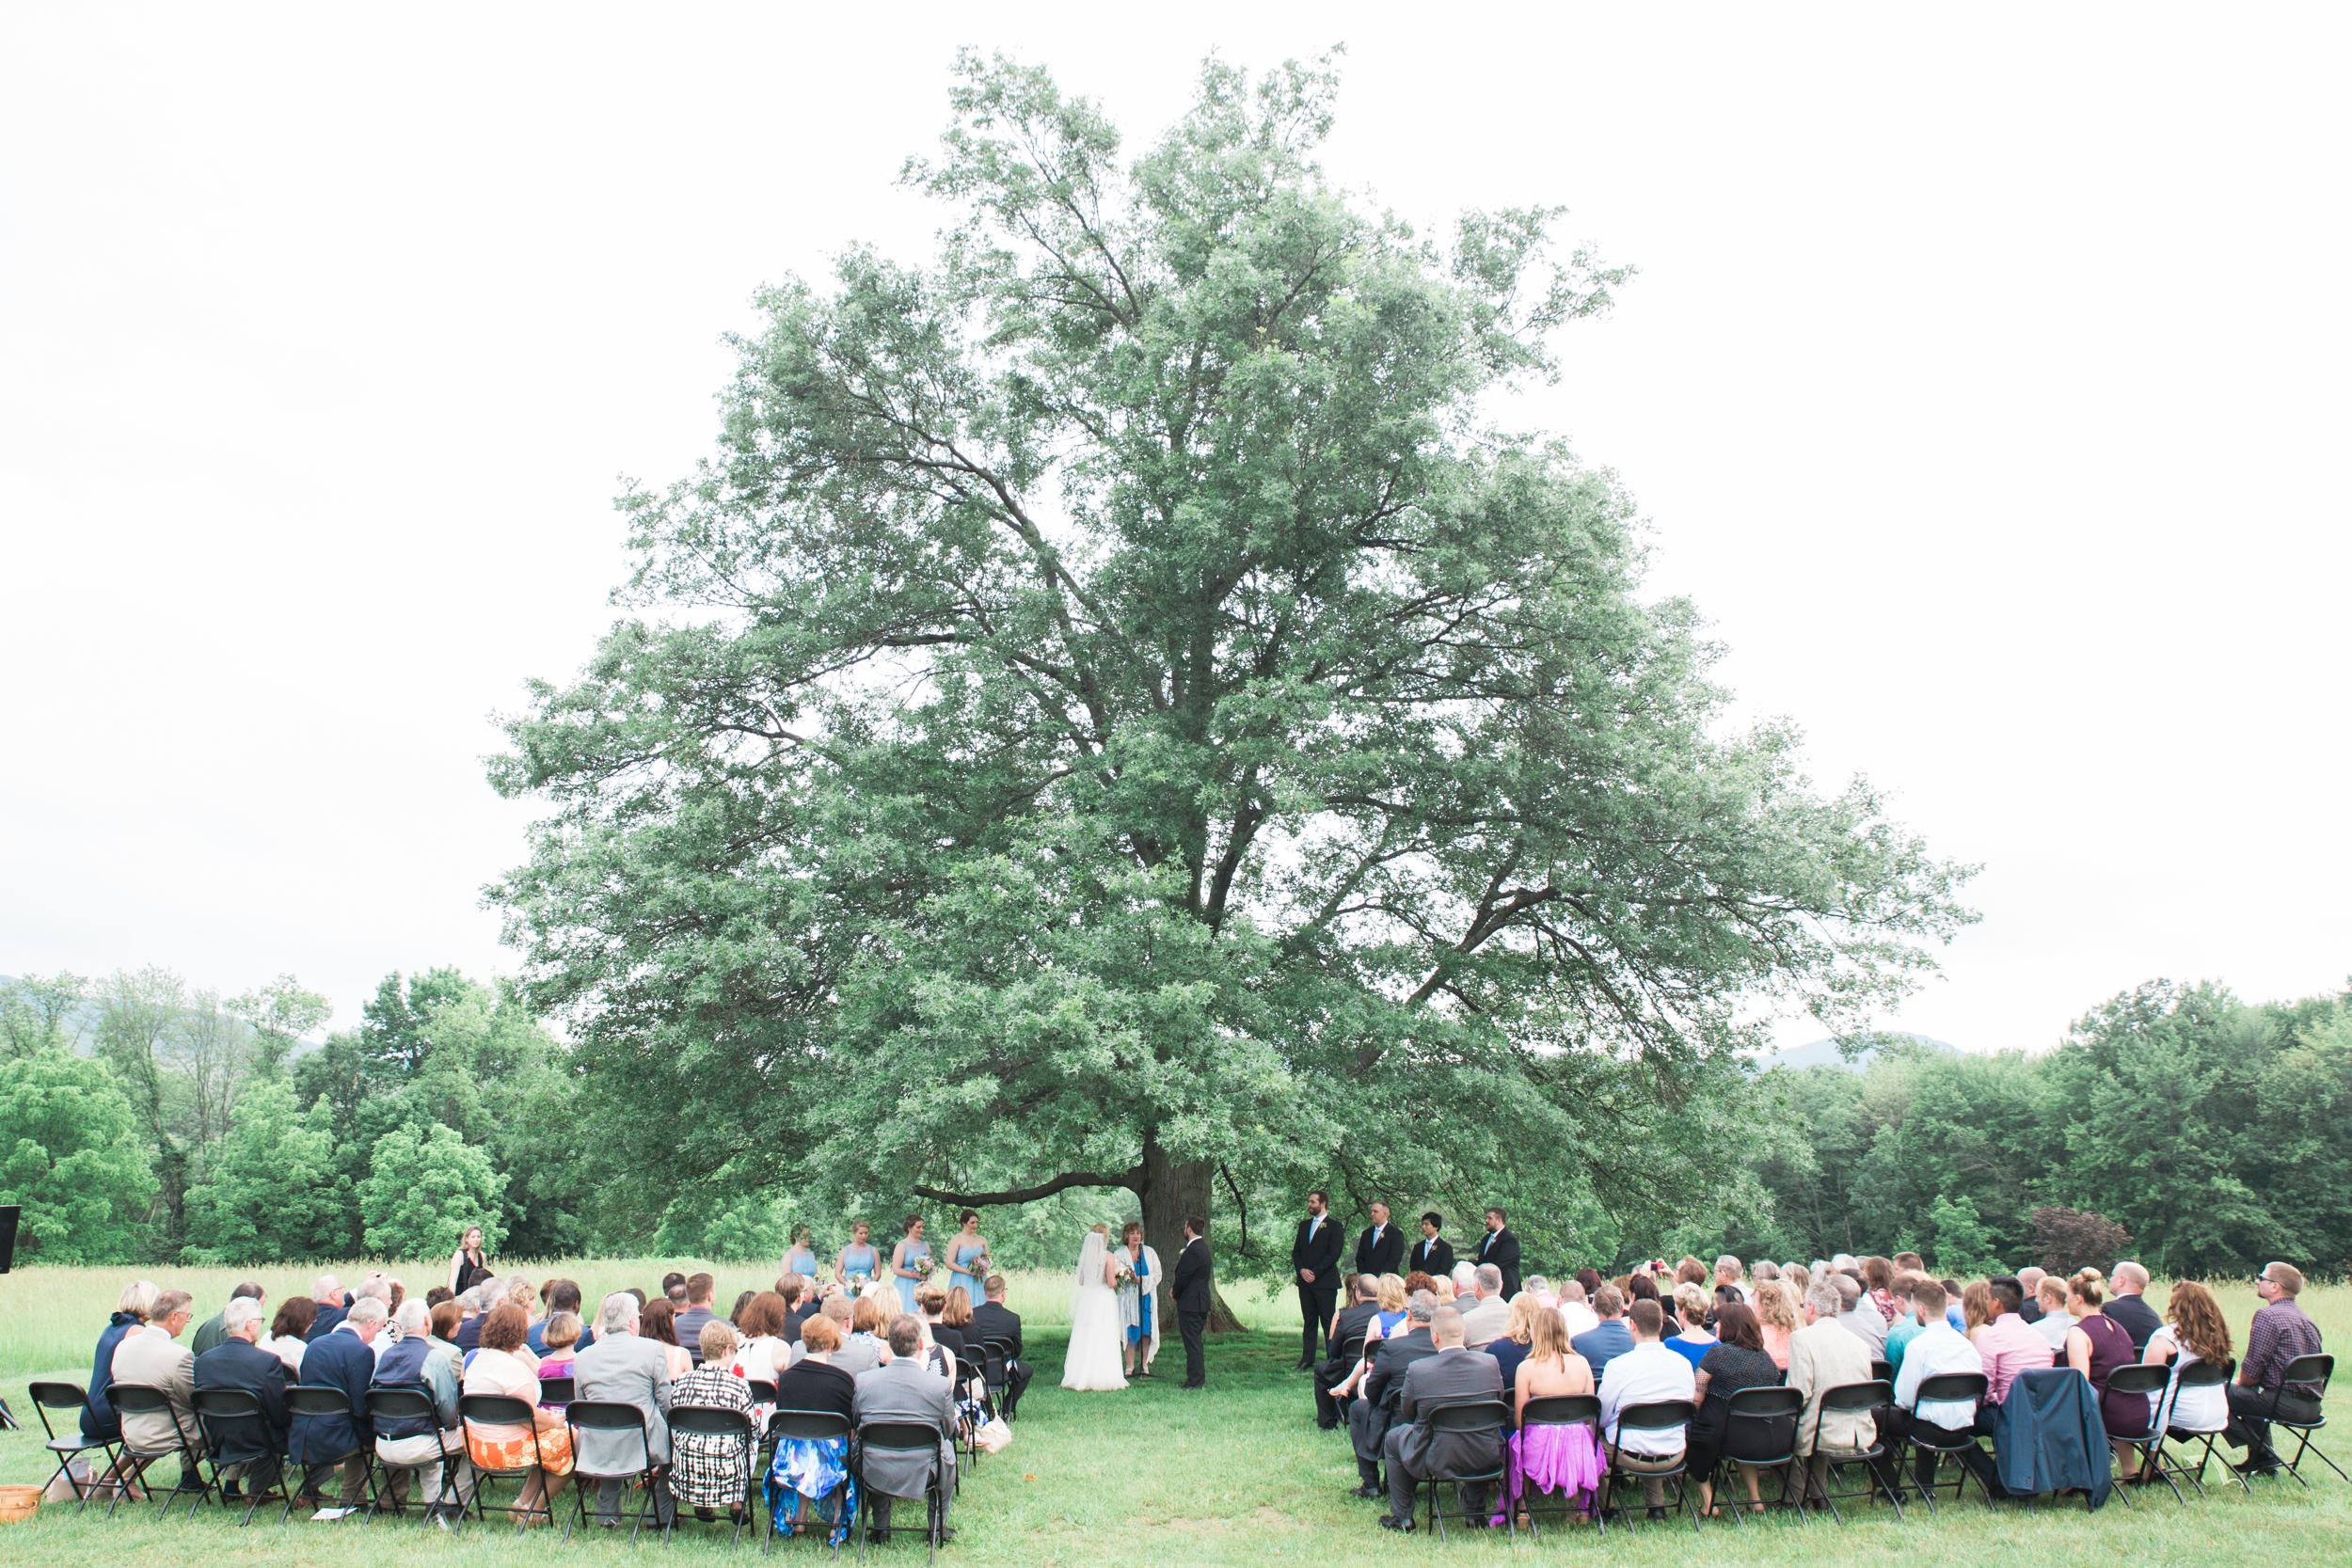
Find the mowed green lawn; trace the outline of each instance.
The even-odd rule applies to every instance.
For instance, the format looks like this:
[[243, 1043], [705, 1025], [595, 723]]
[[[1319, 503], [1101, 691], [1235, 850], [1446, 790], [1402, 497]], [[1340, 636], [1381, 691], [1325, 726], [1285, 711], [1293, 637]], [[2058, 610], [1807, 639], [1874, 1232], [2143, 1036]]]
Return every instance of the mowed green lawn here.
[[[1932, 1518], [1915, 1507], [1899, 1526], [1886, 1509], [1864, 1510], [1843, 1530], [1824, 1521], [1711, 1522], [1695, 1536], [1687, 1522], [1611, 1530], [1604, 1545], [1592, 1532], [1548, 1529], [1540, 1543], [1510, 1545], [1500, 1535], [1400, 1538], [1377, 1530], [1378, 1506], [1345, 1495], [1356, 1476], [1344, 1437], [1315, 1431], [1307, 1377], [1288, 1370], [1298, 1344], [1283, 1301], [1251, 1298], [1246, 1310], [1257, 1330], [1212, 1340], [1209, 1390], [1181, 1391], [1181, 1351], [1170, 1341], [1158, 1377], [1114, 1395], [1065, 1393], [1057, 1387], [1063, 1330], [1041, 1325], [1028, 1338], [1038, 1372], [1012, 1446], [966, 1476], [945, 1561], [1061, 1568], [1104, 1564], [1335, 1562], [1350, 1556], [1388, 1565], [1550, 1557], [1636, 1564], [1746, 1563], [1806, 1549], [1840, 1553], [1925, 1552], [1971, 1565], [2107, 1561], [2195, 1566], [2266, 1560], [2352, 1563], [2352, 1488], [2327, 1474], [2308, 1495], [2292, 1482], [2259, 1481], [2252, 1500], [2217, 1485], [2184, 1510], [2164, 1494], [2087, 1515], [2079, 1506], [1988, 1509], [1975, 1499]], [[511, 1560], [519, 1549], [538, 1560], [555, 1544], [544, 1530], [518, 1541], [510, 1526], [469, 1527], [456, 1540], [392, 1522], [236, 1526], [216, 1512], [158, 1524], [150, 1504], [110, 1521], [47, 1507], [32, 1524], [0, 1528], [0, 1561], [31, 1565], [214, 1561], [309, 1564], [348, 1561], [353, 1551], [397, 1551], [404, 1561], [455, 1564]], [[98, 1318], [60, 1295], [68, 1271], [39, 1271], [0, 1280], [1, 1362], [9, 1402], [29, 1420], [22, 1395], [27, 1376], [84, 1376]], [[48, 1470], [35, 1431], [0, 1434], [0, 1480], [39, 1481]], [[2313, 1289], [2305, 1295], [2332, 1344], [2352, 1347], [2352, 1288]], [[1067, 1287], [1041, 1278], [1021, 1291], [1035, 1319], [1062, 1317]], [[561, 1554], [588, 1563], [630, 1557], [625, 1541], [576, 1538]], [[2342, 1434], [2331, 1448], [2352, 1468], [2352, 1407], [2339, 1388], [2328, 1406]], [[680, 1555], [726, 1552], [725, 1533], [686, 1529], [670, 1550]], [[2249, 1288], [2231, 1286], [2224, 1299], [2240, 1332], [2256, 1304]], [[85, 1347], [37, 1370], [17, 1359], [18, 1349]], [[635, 1280], [645, 1265], [568, 1265], [577, 1278], [608, 1270]], [[885, 1555], [904, 1562], [922, 1550], [900, 1544]], [[820, 1548], [794, 1542], [778, 1550], [800, 1556]]]

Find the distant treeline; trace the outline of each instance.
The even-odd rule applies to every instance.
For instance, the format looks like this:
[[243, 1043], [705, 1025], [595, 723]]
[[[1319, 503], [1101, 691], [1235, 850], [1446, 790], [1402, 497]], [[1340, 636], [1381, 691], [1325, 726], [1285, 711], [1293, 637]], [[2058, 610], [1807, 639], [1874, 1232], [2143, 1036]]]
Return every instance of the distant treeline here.
[[[25, 1261], [233, 1263], [444, 1253], [465, 1223], [481, 1222], [505, 1256], [654, 1255], [749, 1260], [780, 1256], [794, 1226], [807, 1224], [829, 1257], [855, 1214], [886, 1240], [918, 1202], [892, 1195], [803, 1203], [734, 1169], [625, 1168], [616, 1150], [645, 1147], [601, 1122], [627, 1113], [627, 1094], [585, 1094], [568, 1049], [505, 985], [482, 985], [449, 968], [385, 978], [355, 1028], [309, 1046], [331, 1008], [291, 977], [229, 999], [152, 968], [92, 982], [67, 975], [0, 982], [0, 1200], [25, 1205]], [[2169, 1276], [2249, 1275], [2274, 1257], [2326, 1276], [2352, 1272], [2352, 994], [2246, 1006], [2217, 986], [2156, 982], [2096, 1007], [2049, 1053], [1952, 1054], [1888, 1038], [1862, 1071], [1832, 1067], [1763, 1071], [1726, 1109], [1746, 1120], [1751, 1163], [1722, 1174], [1716, 1199], [1667, 1237], [1631, 1233], [1581, 1200], [1572, 1257], [1530, 1259], [1530, 1271], [1623, 1264], [1663, 1250], [1782, 1259], [1916, 1249], [1946, 1274], [2042, 1261], [2037, 1210], [2090, 1211], [2121, 1226], [2130, 1252]], [[989, 1212], [984, 1224], [1002, 1267], [1060, 1266], [1084, 1225], [1133, 1215], [1132, 1194], [1096, 1189]], [[1216, 1237], [1225, 1273], [1276, 1273], [1290, 1217], [1267, 1193], [1248, 1234]], [[1337, 1181], [1343, 1219], [1369, 1196]]]

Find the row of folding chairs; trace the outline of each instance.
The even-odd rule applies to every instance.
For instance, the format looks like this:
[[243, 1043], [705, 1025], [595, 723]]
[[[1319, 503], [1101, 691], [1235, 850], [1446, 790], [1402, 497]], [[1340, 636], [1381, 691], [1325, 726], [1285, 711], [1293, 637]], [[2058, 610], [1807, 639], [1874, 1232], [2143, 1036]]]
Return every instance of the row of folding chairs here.
[[[1778, 1496], [1769, 1505], [1804, 1515], [1824, 1510], [1842, 1524], [1839, 1502], [1883, 1499], [1902, 1520], [1902, 1478], [1913, 1454], [1935, 1453], [1938, 1466], [1981, 1446], [1973, 1434], [1938, 1440], [1917, 1432], [1891, 1442], [1878, 1436], [1863, 1448], [1831, 1448], [1821, 1441], [1822, 1425], [1830, 1417], [1871, 1411], [1894, 1402], [1891, 1380], [1877, 1379], [1824, 1390], [1815, 1412], [1811, 1443], [1798, 1441], [1804, 1397], [1785, 1386], [1739, 1390], [1727, 1401], [1727, 1433], [1744, 1427], [1759, 1438], [1724, 1446], [1755, 1457], [1722, 1460], [1711, 1478], [1687, 1474], [1688, 1430], [1699, 1412], [1690, 1401], [1653, 1402], [1620, 1410], [1613, 1439], [1601, 1438], [1602, 1402], [1593, 1395], [1532, 1398], [1521, 1414], [1520, 1427], [1586, 1425], [1603, 1452], [1605, 1465], [1592, 1517], [1604, 1536], [1616, 1491], [1650, 1479], [1674, 1488], [1673, 1510], [1700, 1527], [1689, 1482], [1701, 1479], [1712, 1481], [1719, 1508], [1745, 1525], [1750, 1511], [1729, 1489], [1741, 1464], [1776, 1477]], [[2184, 1481], [2201, 1497], [2220, 1431], [2187, 1431], [2153, 1420], [2146, 1433], [2109, 1434], [2140, 1454], [2140, 1486], [2162, 1481], [2185, 1506]], [[1446, 1405], [1431, 1413], [1432, 1431], [1508, 1438], [1510, 1415], [1502, 1401]], [[1448, 1512], [1439, 1501], [1444, 1485], [1501, 1483], [1507, 1472], [1502, 1465], [1479, 1473], [1444, 1473], [1422, 1479], [1416, 1485], [1416, 1506], [1425, 1487], [1429, 1523], [1443, 1540], [1448, 1520], [1470, 1522], [1466, 1507]], [[2296, 1450], [2280, 1457], [2284, 1471], [2308, 1489], [2300, 1465], [2316, 1456], [2342, 1478], [2352, 1479], [2312, 1442], [2325, 1418], [2305, 1421], [2271, 1416], [2272, 1422], [2296, 1433]], [[1922, 1403], [1982, 1402], [1990, 1386], [1982, 1373], [1923, 1378], [1916, 1395]], [[2122, 1393], [2157, 1396], [2172, 1386], [2169, 1368], [2137, 1364], [2116, 1370], [2108, 1387]], [[1676, 1433], [1655, 1446], [1685, 1455], [1663, 1467], [1634, 1469], [1625, 1462], [1627, 1433]], [[1565, 1517], [1578, 1510], [1573, 1498], [1518, 1507], [1502, 1500], [1507, 1531], [1516, 1540], [1518, 1513], [1525, 1512], [1533, 1534], [1543, 1517]], [[2326, 1387], [2333, 1372], [2331, 1355], [2298, 1357], [2281, 1372], [2281, 1383]], [[2186, 1391], [2227, 1386], [2235, 1364], [2197, 1362], [2181, 1370], [2177, 1389]], [[1956, 1463], [1953, 1502], [1962, 1501], [1974, 1470]], [[1868, 1479], [1857, 1486], [1843, 1485], [1841, 1474], [1859, 1464]], [[1935, 1485], [1917, 1486], [1909, 1487], [1935, 1513]], [[2250, 1481], [2224, 1462], [2221, 1472], [2251, 1495]], [[1826, 1460], [1818, 1483], [1808, 1472], [1810, 1454]], [[1759, 1440], [1786, 1424], [1786, 1443]], [[2128, 1486], [2114, 1493], [2131, 1506]], [[1629, 1523], [1637, 1512], [1628, 1508], [1619, 1516]], [[1985, 1504], [1994, 1500], [1979, 1481]]]

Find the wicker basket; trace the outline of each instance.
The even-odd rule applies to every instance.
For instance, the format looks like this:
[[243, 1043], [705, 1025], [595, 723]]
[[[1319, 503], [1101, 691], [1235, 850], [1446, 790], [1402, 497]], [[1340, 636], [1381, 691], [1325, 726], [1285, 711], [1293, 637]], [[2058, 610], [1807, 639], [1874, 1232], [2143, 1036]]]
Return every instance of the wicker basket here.
[[0, 1524], [10, 1524], [30, 1520], [35, 1514], [40, 1504], [42, 1490], [40, 1486], [25, 1484], [0, 1485]]

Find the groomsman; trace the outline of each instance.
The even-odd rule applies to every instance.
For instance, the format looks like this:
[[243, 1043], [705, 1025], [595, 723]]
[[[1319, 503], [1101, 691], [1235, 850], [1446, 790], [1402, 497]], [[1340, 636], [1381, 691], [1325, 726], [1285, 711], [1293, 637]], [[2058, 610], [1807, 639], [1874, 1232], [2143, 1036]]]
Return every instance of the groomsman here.
[[1450, 1275], [1455, 1264], [1454, 1249], [1439, 1234], [1443, 1221], [1440, 1213], [1431, 1210], [1421, 1216], [1422, 1240], [1413, 1246], [1407, 1273], [1427, 1273], [1433, 1279]]
[[1311, 1370], [1335, 1312], [1343, 1242], [1339, 1225], [1327, 1215], [1328, 1195], [1318, 1189], [1308, 1196], [1309, 1216], [1298, 1224], [1291, 1258], [1302, 1309], [1302, 1355], [1295, 1370]]
[[1498, 1207], [1486, 1210], [1486, 1231], [1474, 1257], [1475, 1263], [1496, 1265], [1502, 1274], [1502, 1297], [1507, 1301], [1518, 1294], [1520, 1281], [1520, 1244], [1518, 1238], [1507, 1228], [1505, 1212]]
[[1385, 1202], [1375, 1200], [1369, 1206], [1372, 1224], [1359, 1237], [1355, 1251], [1356, 1273], [1376, 1275], [1399, 1273], [1406, 1244], [1403, 1236], [1391, 1223], [1391, 1209]]
[[1179, 1257], [1172, 1277], [1172, 1289], [1185, 1356], [1186, 1373], [1182, 1388], [1196, 1389], [1205, 1386], [1204, 1334], [1213, 1298], [1213, 1264], [1205, 1236], [1206, 1219], [1191, 1216], [1184, 1222], [1186, 1243]]

